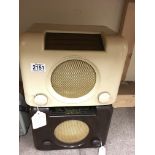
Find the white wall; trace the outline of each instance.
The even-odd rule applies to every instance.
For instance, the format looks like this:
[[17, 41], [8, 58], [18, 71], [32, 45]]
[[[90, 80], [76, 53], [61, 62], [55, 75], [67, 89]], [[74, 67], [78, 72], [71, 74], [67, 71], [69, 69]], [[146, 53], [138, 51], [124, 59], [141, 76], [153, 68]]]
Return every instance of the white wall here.
[[[20, 11], [19, 15], [20, 19], [20, 32], [22, 32], [26, 30], [31, 24], [38, 22], [54, 23], [59, 24], [68, 24], [89, 25], [105, 25], [109, 27], [115, 31], [118, 31], [122, 14], [122, 12], [124, 4], [124, 0], [20, 0]], [[134, 65], [132, 60], [127, 74], [126, 80], [127, 79], [135, 80], [134, 79]]]
[[118, 30], [121, 18], [122, 11], [124, 3], [124, 0], [20, 0], [20, 32], [22, 32], [26, 30], [30, 25], [36, 22], [47, 22], [60, 24], [64, 24], [95, 25], [105, 25], [116, 31]]

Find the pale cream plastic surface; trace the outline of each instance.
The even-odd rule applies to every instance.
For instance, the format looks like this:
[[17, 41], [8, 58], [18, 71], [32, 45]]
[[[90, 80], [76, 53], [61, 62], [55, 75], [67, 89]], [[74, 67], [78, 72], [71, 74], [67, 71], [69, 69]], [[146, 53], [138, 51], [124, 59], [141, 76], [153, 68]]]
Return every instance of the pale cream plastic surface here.
[[[48, 107], [76, 106], [83, 106], [104, 105], [113, 104], [116, 99], [119, 87], [124, 65], [127, 52], [127, 44], [125, 40], [119, 35], [111, 31], [108, 28], [100, 26], [74, 26], [42, 24], [35, 24], [29, 31], [24, 33], [20, 38], [20, 64], [23, 83], [26, 102], [31, 106]], [[51, 80], [50, 82], [52, 72], [58, 64], [71, 59], [79, 59], [87, 62], [92, 65], [96, 72], [96, 83], [93, 89], [87, 94], [81, 97], [77, 98], [67, 98], [62, 96], [55, 92], [51, 85]], [[105, 51], [80, 51], [76, 50], [75, 52], [65, 50], [63, 51], [50, 50], [44, 51], [44, 36], [45, 32], [52, 32], [85, 33], [100, 33], [104, 39]], [[45, 64], [46, 69], [45, 72], [31, 72], [31, 63], [38, 63]], [[35, 95], [40, 94], [47, 96], [47, 104], [39, 105], [35, 104]], [[104, 92], [110, 93], [110, 98], [105, 103], [99, 102], [99, 95]]]

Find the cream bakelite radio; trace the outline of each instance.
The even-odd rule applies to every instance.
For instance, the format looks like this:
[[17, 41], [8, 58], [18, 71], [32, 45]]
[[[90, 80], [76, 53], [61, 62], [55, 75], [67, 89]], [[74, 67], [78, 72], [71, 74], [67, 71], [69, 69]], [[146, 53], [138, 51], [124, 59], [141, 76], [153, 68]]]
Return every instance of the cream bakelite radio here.
[[124, 65], [127, 52], [127, 46], [126, 42], [123, 38], [106, 27], [102, 26], [84, 26], [39, 24], [34, 24], [30, 29], [21, 36], [20, 41], [20, 64], [25, 96], [27, 104], [34, 107], [59, 107], [88, 106], [109, 105], [114, 103], [116, 99]]

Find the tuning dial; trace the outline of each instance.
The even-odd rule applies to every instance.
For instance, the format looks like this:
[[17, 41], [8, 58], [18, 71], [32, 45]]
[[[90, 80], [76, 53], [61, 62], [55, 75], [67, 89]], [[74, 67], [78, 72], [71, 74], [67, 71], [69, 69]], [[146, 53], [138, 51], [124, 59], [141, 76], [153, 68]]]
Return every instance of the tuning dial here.
[[47, 98], [48, 97], [43, 94], [39, 94], [35, 96], [34, 101], [36, 105], [41, 106], [46, 105], [48, 100]]
[[101, 92], [103, 93], [99, 94], [99, 98], [98, 99], [100, 103], [104, 103], [109, 101], [110, 99], [110, 94], [107, 92]]

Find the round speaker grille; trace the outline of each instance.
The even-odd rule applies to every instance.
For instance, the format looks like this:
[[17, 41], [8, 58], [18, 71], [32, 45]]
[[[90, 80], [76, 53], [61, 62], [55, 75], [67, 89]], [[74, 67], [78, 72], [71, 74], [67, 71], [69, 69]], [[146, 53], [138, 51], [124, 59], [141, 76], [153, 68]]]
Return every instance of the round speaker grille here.
[[77, 98], [87, 94], [88, 93], [92, 90], [96, 82], [96, 73], [94, 69], [91, 65], [84, 61], [75, 59], [73, 59], [64, 62], [58, 65], [54, 70], [51, 76], [51, 83], [53, 88], [56, 92], [62, 96], [70, 98]]
[[55, 128], [54, 133], [55, 137], [60, 141], [64, 143], [69, 143], [67, 144], [75, 143], [79, 142], [85, 138], [86, 138], [89, 132], [89, 128], [87, 124], [81, 121], [77, 120], [68, 120], [70, 121], [65, 121], [61, 123]]

